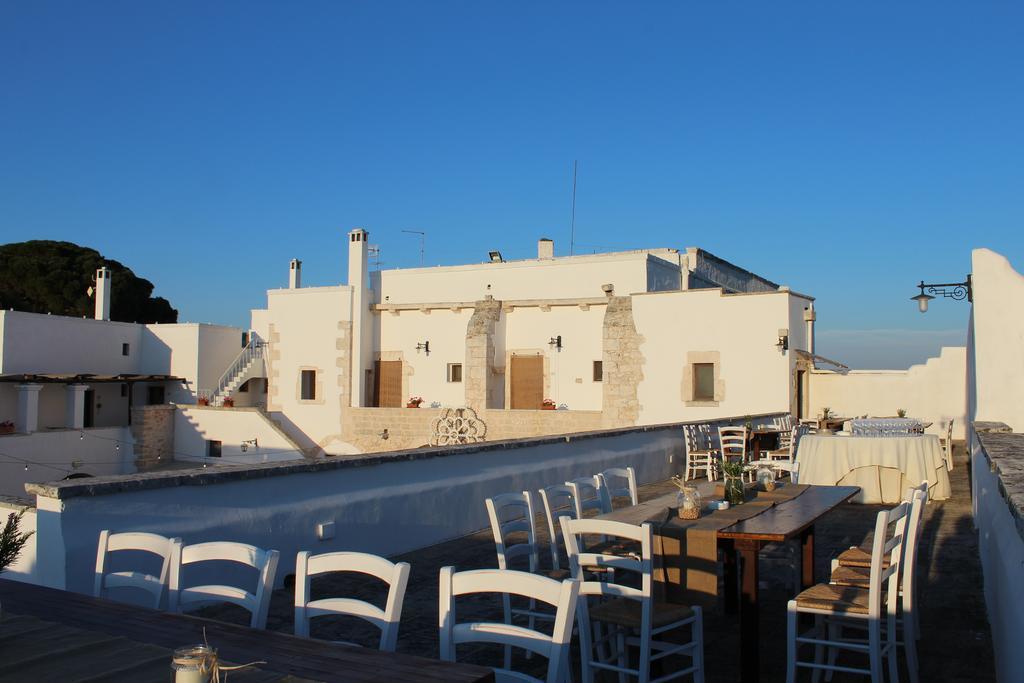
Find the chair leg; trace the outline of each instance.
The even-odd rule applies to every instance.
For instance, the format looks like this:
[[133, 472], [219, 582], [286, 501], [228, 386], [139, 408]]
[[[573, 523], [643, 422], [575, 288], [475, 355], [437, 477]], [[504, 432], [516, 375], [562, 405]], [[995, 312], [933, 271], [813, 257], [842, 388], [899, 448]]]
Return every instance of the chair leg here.
[[[626, 651], [626, 645], [625, 634], [620, 631], [617, 635], [616, 639], [617, 653], [617, 662], [619, 666], [624, 668], [628, 666], [628, 655]], [[618, 675], [619, 683], [626, 683], [626, 675], [621, 672]]]
[[881, 650], [880, 624], [876, 619], [869, 622], [868, 638], [870, 667], [870, 674], [872, 683], [883, 683], [882, 673]]
[[[512, 624], [511, 605], [510, 595], [506, 593], [502, 595], [505, 624]], [[504, 658], [503, 663], [505, 669], [511, 669], [511, 654], [512, 656], [511, 646], [507, 645], [504, 648]]]
[[903, 633], [902, 633], [907, 662], [908, 674], [911, 683], [918, 683], [919, 679], [919, 664], [917, 654], [917, 629], [910, 627], [914, 620], [913, 614], [910, 618], [904, 615]]
[[[817, 640], [824, 640], [825, 634], [824, 618], [820, 615], [815, 615], [814, 620], [814, 633]], [[825, 657], [825, 646], [820, 644], [815, 644], [814, 649], [814, 663], [823, 665]], [[814, 668], [812, 675], [812, 683], [818, 683], [821, 677], [822, 669]]]
[[703, 621], [702, 612], [701, 607], [695, 607], [695, 620], [691, 626], [692, 632], [692, 639], [694, 643], [693, 658], [693, 662], [695, 667], [694, 678], [694, 683], [704, 683]]
[[[842, 628], [841, 624], [831, 621], [828, 626], [829, 640], [833, 642], [838, 642], [842, 636]], [[837, 661], [839, 648], [835, 647], [828, 647], [828, 660], [827, 662], [829, 667], [834, 667]], [[827, 683], [831, 681], [835, 673], [833, 669], [826, 670], [825, 679]]]
[[789, 601], [787, 609], [787, 683], [795, 683], [796, 677], [797, 645], [796, 647], [797, 627], [797, 618], [796, 605], [795, 601]]

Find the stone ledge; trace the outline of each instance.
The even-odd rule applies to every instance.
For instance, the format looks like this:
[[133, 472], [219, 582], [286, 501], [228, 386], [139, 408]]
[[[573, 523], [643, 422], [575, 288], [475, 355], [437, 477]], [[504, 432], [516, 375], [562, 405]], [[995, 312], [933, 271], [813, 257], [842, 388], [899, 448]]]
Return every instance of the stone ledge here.
[[1024, 434], [1010, 432], [1009, 427], [1002, 423], [976, 422], [973, 427], [981, 447], [981, 452], [985, 457], [991, 469], [997, 476], [999, 492], [1006, 502], [1022, 540], [1024, 540]]
[[[468, 454], [506, 451], [525, 447], [661, 431], [678, 431], [685, 424], [703, 424], [709, 420], [694, 421], [630, 427], [489, 442], [459, 446], [419, 448], [365, 455], [341, 456], [330, 456], [312, 461], [294, 461], [245, 465], [221, 465], [211, 468], [198, 467], [194, 469], [140, 473], [47, 483], [30, 483], [25, 485], [25, 490], [32, 495], [63, 500], [79, 497], [105, 495], [182, 486], [202, 486], [303, 473], [308, 473]], [[781, 413], [775, 412], [732, 419], [744, 419], [777, 416]], [[725, 418], [711, 422], [721, 422], [731, 418]]]

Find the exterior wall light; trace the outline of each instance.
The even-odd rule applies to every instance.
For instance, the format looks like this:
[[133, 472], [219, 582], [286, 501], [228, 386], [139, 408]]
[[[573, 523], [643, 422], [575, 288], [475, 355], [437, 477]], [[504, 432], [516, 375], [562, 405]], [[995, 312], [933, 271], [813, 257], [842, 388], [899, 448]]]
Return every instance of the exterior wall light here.
[[254, 448], [258, 448], [258, 438], [254, 438], [250, 440], [245, 440], [241, 442], [240, 446], [242, 452], [246, 452], [250, 446]]
[[417, 343], [416, 348], [417, 352], [421, 350], [425, 352], [428, 356], [430, 352], [430, 346], [429, 341], [425, 341], [420, 343]]
[[789, 333], [788, 329], [780, 329], [778, 332], [778, 339], [775, 345], [778, 350], [782, 353], [788, 350], [788, 345]]
[[[959, 283], [943, 283], [927, 284], [921, 281], [918, 286], [921, 292], [910, 299], [917, 302], [921, 313], [926, 313], [929, 301], [939, 296], [956, 300], [966, 300], [973, 303], [972, 276], [968, 274], [965, 282]], [[925, 293], [926, 289], [930, 294]]]
[[549, 341], [549, 345], [555, 348], [560, 351], [562, 348], [562, 339], [561, 335], [556, 335], [558, 336], [551, 337]]
[[491, 262], [499, 263], [503, 263], [504, 260], [500, 251], [494, 250], [496, 251], [489, 251], [489, 257]]

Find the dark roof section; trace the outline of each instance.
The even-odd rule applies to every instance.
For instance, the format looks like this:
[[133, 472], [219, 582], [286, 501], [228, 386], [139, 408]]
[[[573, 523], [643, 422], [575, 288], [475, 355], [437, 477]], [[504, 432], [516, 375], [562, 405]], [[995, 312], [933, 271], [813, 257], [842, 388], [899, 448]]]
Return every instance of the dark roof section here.
[[52, 384], [101, 383], [167, 382], [173, 382], [186, 383], [184, 378], [168, 375], [146, 374], [120, 374], [116, 375], [78, 374], [34, 374], [24, 373], [16, 374], [0, 375], [0, 382]]

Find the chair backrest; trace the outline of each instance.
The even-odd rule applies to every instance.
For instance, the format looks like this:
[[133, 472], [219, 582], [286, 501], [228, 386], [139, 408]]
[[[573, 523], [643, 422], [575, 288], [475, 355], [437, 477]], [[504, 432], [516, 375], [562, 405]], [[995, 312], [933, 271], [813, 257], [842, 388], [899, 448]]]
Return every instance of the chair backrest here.
[[[113, 533], [108, 530], [102, 530], [99, 536], [94, 581], [94, 597], [123, 597], [119, 593], [124, 593], [125, 601], [136, 603], [155, 609], [160, 609], [168, 579], [171, 562], [175, 553], [174, 548], [181, 545], [181, 538], [168, 538], [155, 534], [143, 532], [131, 532]], [[139, 571], [108, 571], [108, 554], [119, 551], [137, 551], [148, 552], [161, 558], [161, 567], [159, 576], [152, 575]], [[140, 590], [149, 593], [149, 599], [144, 602], [129, 599], [130, 592], [118, 590], [126, 588]], [[112, 589], [115, 595], [109, 594]]]
[[[457, 662], [457, 646], [466, 643], [492, 643], [521, 648], [549, 659], [545, 683], [562, 683], [569, 676], [569, 650], [580, 584], [573, 580], [558, 581], [543, 576], [510, 570], [491, 569], [455, 572], [453, 567], [443, 567], [440, 572], [439, 611], [440, 660]], [[521, 626], [497, 622], [457, 623], [455, 600], [458, 596], [482, 593], [517, 595], [555, 607], [554, 622], [551, 635]], [[496, 667], [496, 680], [535, 681], [540, 679]]]
[[[182, 611], [186, 606], [214, 602], [228, 602], [239, 605], [251, 613], [250, 627], [261, 629], [265, 628], [268, 609], [279, 557], [278, 550], [265, 550], [248, 544], [221, 541], [175, 547], [175, 557], [171, 562], [169, 611]], [[190, 587], [183, 587], [181, 572], [185, 565], [215, 561], [227, 561], [249, 566], [258, 571], [255, 594], [242, 587], [226, 585], [202, 585]]]
[[[889, 627], [894, 629], [898, 599], [900, 573], [907, 533], [907, 524], [912, 508], [910, 503], [903, 502], [890, 510], [883, 510], [877, 514], [869, 575], [869, 618], [880, 619], [884, 604], [889, 618]], [[889, 565], [885, 565], [885, 558], [889, 558]], [[891, 526], [892, 532], [888, 533]]]
[[923, 492], [916, 486], [912, 491], [910, 514], [907, 523], [907, 532], [903, 551], [902, 572], [901, 582], [904, 617], [909, 619], [914, 610], [916, 602], [915, 595], [917, 583], [916, 571], [920, 537], [923, 525], [924, 508], [927, 501], [927, 489]]
[[790, 461], [771, 461], [767, 463], [773, 468], [790, 473], [789, 474], [791, 483], [795, 484], [799, 483], [799, 462], [792, 460]]
[[[375, 555], [357, 552], [333, 552], [315, 555], [303, 550], [297, 554], [295, 581], [295, 607], [294, 630], [296, 636], [309, 637], [310, 619], [326, 615], [343, 615], [357, 617], [366, 621], [381, 630], [378, 648], [382, 651], [394, 652], [396, 646], [404, 598], [411, 566], [407, 562], [393, 563], [386, 559]], [[353, 572], [372, 576], [386, 583], [389, 588], [384, 609], [362, 600], [337, 597], [311, 600], [310, 580], [313, 576], [334, 572]]]
[[603, 500], [603, 504], [606, 509], [613, 509], [615, 498], [629, 498], [631, 506], [639, 503], [635, 471], [633, 467], [613, 468], [605, 470], [597, 475], [599, 483], [599, 492]]
[[576, 517], [576, 505], [573, 490], [568, 484], [549, 486], [538, 490], [543, 504], [549, 532], [550, 548], [553, 569], [559, 569], [561, 565], [559, 554], [559, 549], [564, 542], [558, 521], [561, 516]]
[[[652, 595], [652, 556], [653, 534], [651, 525], [647, 522], [639, 526], [616, 521], [593, 519], [572, 519], [564, 517], [560, 520], [573, 579], [581, 582], [580, 595], [609, 595], [645, 602], [643, 618], [648, 619], [650, 615], [650, 599]], [[587, 551], [581, 541], [582, 537], [595, 535], [640, 543], [640, 558], [620, 556], [599, 550], [595, 552]], [[608, 580], [589, 580], [583, 568], [599, 567], [620, 570], [601, 577]], [[615, 580], [623, 578], [623, 573], [640, 574], [639, 588]]]
[[788, 433], [793, 427], [793, 419], [791, 414], [787, 414], [774, 418], [774, 424], [781, 430]]
[[788, 450], [791, 461], [795, 458], [795, 448], [797, 428], [789, 428], [789, 429], [779, 432], [778, 439], [778, 451]]
[[[510, 564], [516, 557], [527, 556], [528, 572], [538, 571], [539, 563], [532, 497], [529, 491], [518, 493], [501, 494], [485, 500], [496, 548], [499, 569], [511, 569]], [[508, 537], [516, 533], [525, 533], [525, 542], [511, 542]]]
[[576, 508], [576, 518], [583, 518], [586, 510], [594, 509], [598, 514], [611, 512], [611, 508], [606, 508], [604, 500], [600, 493], [600, 485], [597, 475], [581, 477], [564, 482], [572, 489]]
[[735, 457], [745, 458], [746, 454], [747, 432], [747, 427], [737, 427], [727, 426], [718, 428], [721, 449], [722, 458]]
[[684, 425], [683, 429], [686, 445], [686, 449], [688, 453], [705, 452], [711, 452], [715, 450], [711, 434], [711, 427], [707, 424], [702, 424], [698, 425]]

